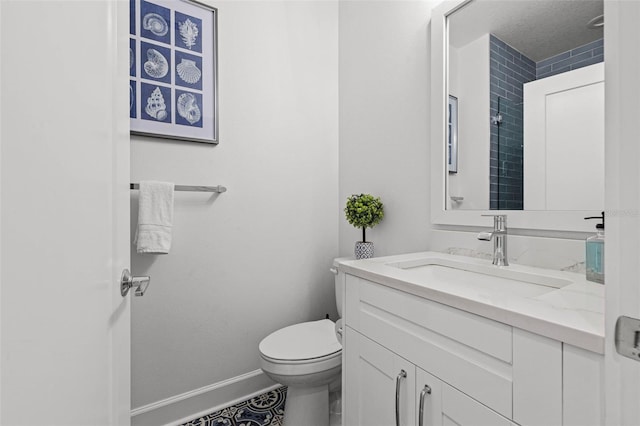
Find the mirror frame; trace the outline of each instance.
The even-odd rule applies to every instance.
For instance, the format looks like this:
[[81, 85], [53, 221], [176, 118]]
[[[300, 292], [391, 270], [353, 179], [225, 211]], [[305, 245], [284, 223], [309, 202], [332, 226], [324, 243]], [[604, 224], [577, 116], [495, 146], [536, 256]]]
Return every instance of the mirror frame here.
[[474, 0], [445, 0], [433, 9], [431, 19], [431, 123], [431, 221], [432, 225], [488, 227], [493, 225], [491, 219], [481, 215], [506, 214], [508, 218], [508, 225], [510, 229], [545, 231], [594, 232], [593, 224], [583, 219], [588, 216], [599, 215], [601, 210], [550, 211], [500, 210], [447, 210], [451, 205], [447, 187], [446, 146], [447, 128], [446, 115], [448, 100], [448, 16]]

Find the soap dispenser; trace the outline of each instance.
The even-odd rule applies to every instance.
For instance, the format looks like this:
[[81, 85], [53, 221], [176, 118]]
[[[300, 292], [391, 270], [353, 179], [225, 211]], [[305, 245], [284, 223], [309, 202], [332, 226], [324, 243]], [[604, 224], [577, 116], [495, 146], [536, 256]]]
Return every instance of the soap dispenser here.
[[585, 260], [586, 266], [586, 280], [604, 284], [604, 250], [605, 232], [604, 228], [605, 218], [604, 212], [602, 212], [600, 216], [588, 217], [584, 219], [601, 219], [602, 223], [596, 224], [596, 234], [586, 239], [586, 256]]

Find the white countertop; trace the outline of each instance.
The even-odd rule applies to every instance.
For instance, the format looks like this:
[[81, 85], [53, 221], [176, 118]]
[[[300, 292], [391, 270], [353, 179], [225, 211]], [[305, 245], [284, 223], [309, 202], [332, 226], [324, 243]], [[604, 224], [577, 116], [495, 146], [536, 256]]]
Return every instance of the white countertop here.
[[[487, 260], [434, 252], [422, 252], [360, 260], [347, 260], [339, 262], [339, 269], [349, 274], [462, 310], [469, 312], [600, 354], [604, 354], [604, 285], [587, 281], [582, 274], [516, 265], [501, 267], [494, 266]], [[418, 264], [426, 258], [433, 259], [445, 264], [469, 266], [467, 271], [443, 266], [403, 269], [396, 266], [400, 263], [409, 264], [414, 261]], [[511, 279], [520, 276], [537, 276], [548, 282], [562, 283], [562, 288], [552, 288]], [[489, 271], [492, 276], [481, 272]]]

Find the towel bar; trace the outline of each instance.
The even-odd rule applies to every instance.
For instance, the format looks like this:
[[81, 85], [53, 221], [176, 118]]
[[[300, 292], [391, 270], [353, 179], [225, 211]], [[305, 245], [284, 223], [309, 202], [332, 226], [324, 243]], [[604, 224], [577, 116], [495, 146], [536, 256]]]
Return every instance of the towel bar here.
[[[184, 191], [205, 192], [209, 192], [222, 193], [227, 191], [226, 187], [220, 185], [214, 186], [204, 186], [182, 185], [174, 185], [174, 191]], [[139, 183], [131, 183], [129, 188], [134, 190], [139, 189]]]

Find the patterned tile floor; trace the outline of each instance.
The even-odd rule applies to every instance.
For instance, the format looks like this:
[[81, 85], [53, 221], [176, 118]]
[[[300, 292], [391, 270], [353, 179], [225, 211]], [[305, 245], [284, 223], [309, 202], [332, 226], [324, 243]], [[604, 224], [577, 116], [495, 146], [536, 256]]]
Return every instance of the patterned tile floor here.
[[231, 407], [199, 417], [181, 425], [184, 426], [282, 426], [287, 388], [281, 387], [267, 393], [259, 395], [249, 400], [240, 403]]

